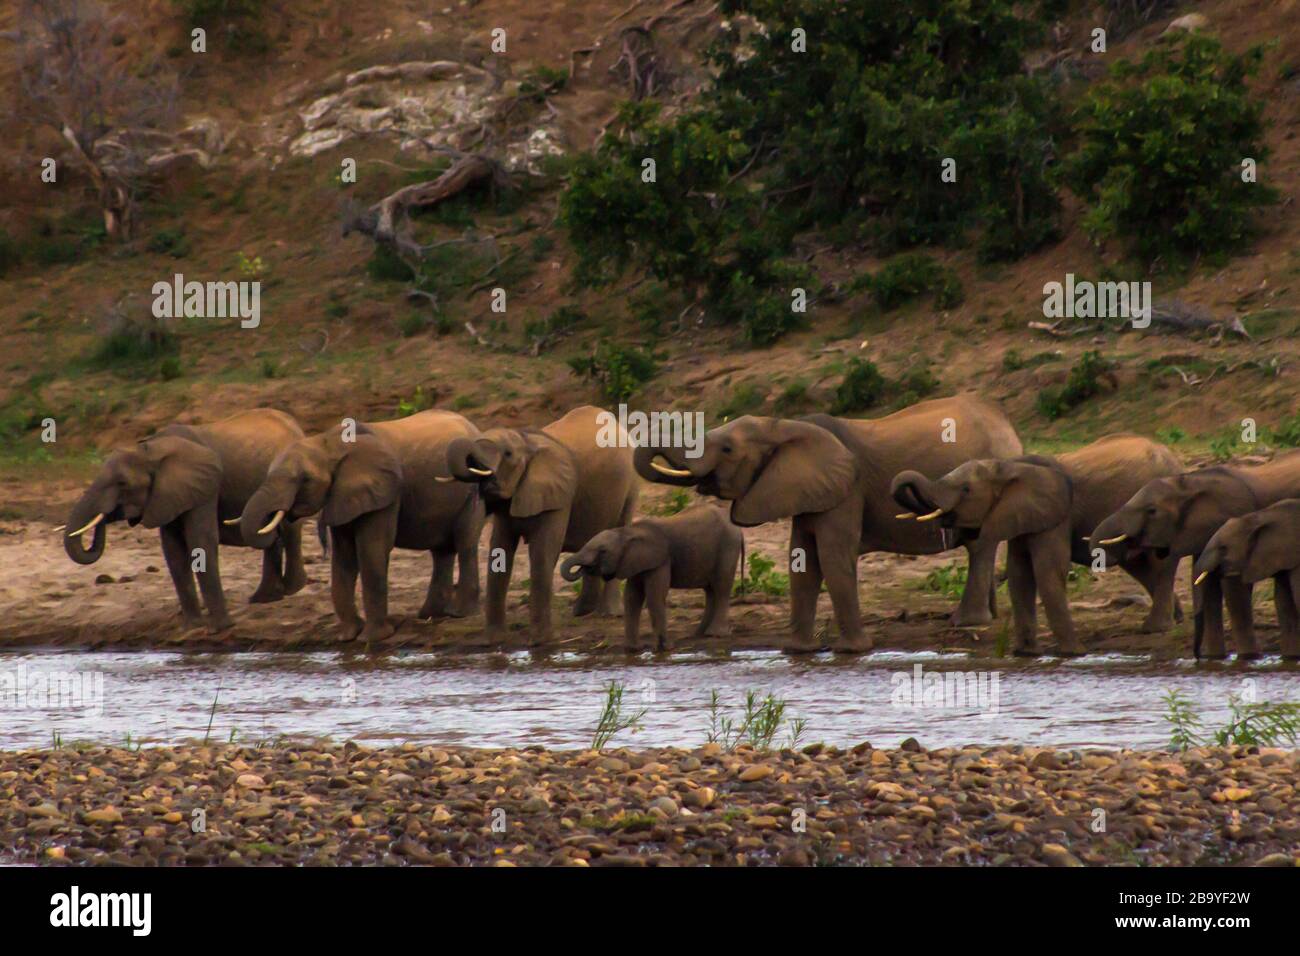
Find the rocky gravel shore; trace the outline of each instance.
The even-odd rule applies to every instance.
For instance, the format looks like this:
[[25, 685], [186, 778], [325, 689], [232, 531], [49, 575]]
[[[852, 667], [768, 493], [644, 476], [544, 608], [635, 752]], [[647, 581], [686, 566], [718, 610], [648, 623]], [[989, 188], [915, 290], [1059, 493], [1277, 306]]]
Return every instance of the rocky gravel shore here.
[[1015, 865], [1231, 864], [1300, 865], [1300, 751], [1251, 748], [1196, 749], [1185, 753], [1040, 750], [1018, 747], [927, 750], [910, 740], [897, 750], [878, 750], [865, 743], [847, 750], [815, 744], [798, 751], [724, 750], [714, 743], [693, 749], [575, 751], [495, 750], [411, 745], [376, 750], [359, 745], [285, 744], [262, 748], [197, 744], [136, 750], [103, 748], [0, 752], [0, 856], [40, 864], [573, 865], [855, 865], [942, 864]]

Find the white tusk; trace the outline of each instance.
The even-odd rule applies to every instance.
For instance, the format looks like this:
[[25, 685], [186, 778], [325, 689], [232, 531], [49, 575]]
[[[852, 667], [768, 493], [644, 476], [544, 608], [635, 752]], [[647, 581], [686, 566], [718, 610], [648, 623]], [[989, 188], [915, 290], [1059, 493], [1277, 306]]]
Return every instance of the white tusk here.
[[66, 528], [66, 525], [61, 525], [54, 529], [55, 533], [63, 532]]
[[907, 520], [916, 518], [916, 515], [912, 512], [907, 512], [903, 513], [895, 514], [895, 518], [899, 520]]
[[99, 513], [95, 518], [79, 530], [69, 533], [67, 537], [79, 537], [97, 526], [105, 517], [105, 513]]
[[694, 477], [692, 473], [688, 470], [671, 468], [660, 464], [655, 461], [651, 461], [651, 467], [656, 471], [667, 476], [680, 478], [689, 477]]
[[944, 509], [939, 508], [928, 514], [922, 516], [918, 516], [916, 520], [919, 521], [927, 521], [935, 519], [944, 514]]
[[448, 483], [453, 482], [457, 480], [454, 476], [435, 476], [435, 481], [442, 483]]
[[276, 529], [283, 519], [286, 513], [284, 510], [279, 510], [268, 524], [258, 530], [257, 535], [266, 534]]
[[467, 470], [476, 475], [484, 477], [488, 477], [494, 474], [493, 470], [489, 469], [479, 469], [469, 465]]
[[1101, 540], [1099, 544], [1106, 546], [1121, 543], [1127, 539], [1128, 535], [1126, 533], [1115, 537]]
[[222, 524], [226, 526], [238, 525], [242, 519], [238, 517], [222, 521]]
[[1194, 580], [1194, 586], [1199, 586], [1209, 574], [1209, 571], [1204, 571]]

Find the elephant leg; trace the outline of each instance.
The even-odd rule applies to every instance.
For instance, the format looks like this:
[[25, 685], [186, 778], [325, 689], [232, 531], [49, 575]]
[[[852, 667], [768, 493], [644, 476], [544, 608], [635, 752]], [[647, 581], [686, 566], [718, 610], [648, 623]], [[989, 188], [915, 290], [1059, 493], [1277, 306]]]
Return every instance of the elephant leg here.
[[587, 616], [596, 612], [600, 605], [602, 589], [605, 583], [597, 574], [585, 574], [581, 577], [579, 595], [573, 607], [573, 616], [577, 618]]
[[[814, 638], [817, 604], [822, 582], [822, 572], [818, 557], [816, 539], [801, 517], [796, 517], [792, 524], [790, 552], [791, 627], [792, 643], [787, 648], [787, 653], [811, 653], [818, 650]], [[800, 571], [795, 570], [801, 563], [804, 568]], [[746, 569], [741, 568], [742, 577]]]
[[1021, 539], [1014, 539], [1008, 542], [1007, 561], [1008, 587], [1013, 614], [1013, 653], [1019, 656], [1032, 656], [1038, 653], [1036, 640], [1037, 632], [1037, 618], [1036, 613], [1037, 591], [1034, 570], [1027, 543]]
[[645, 598], [645, 593], [642, 576], [638, 575], [628, 579], [623, 590], [624, 634], [624, 646], [626, 651], [634, 652], [638, 649], [640, 617]]
[[176, 523], [160, 528], [160, 536], [165, 562], [174, 585], [181, 608], [184, 629], [188, 629], [202, 625], [202, 611], [195, 586], [193, 574], [183, 535]]
[[303, 590], [307, 583], [303, 554], [302, 536], [303, 538], [302, 520], [282, 528], [284, 555], [283, 588], [285, 597]]
[[670, 565], [666, 563], [645, 574], [645, 597], [657, 651], [664, 652], [671, 650], [673, 645], [668, 635], [667, 601], [670, 584]]
[[987, 542], [977, 539], [965, 544], [968, 555], [968, 575], [959, 606], [952, 619], [955, 626], [976, 626], [990, 623], [993, 618], [993, 600], [990, 589], [995, 589], [995, 567], [998, 541]]
[[1069, 608], [1067, 586], [1070, 563], [1070, 543], [1067, 531], [1060, 530], [1033, 536], [1029, 544], [1030, 557], [1032, 564], [1036, 589], [1042, 601], [1049, 625], [1057, 641], [1057, 653], [1063, 655], [1076, 656], [1086, 653], [1086, 649], [1076, 636]]
[[597, 612], [599, 616], [613, 616], [617, 614], [619, 605], [619, 585], [615, 580], [601, 581], [601, 588], [597, 603]]
[[1226, 658], [1226, 650], [1223, 623], [1223, 593], [1221, 576], [1216, 573], [1210, 575], [1203, 584], [1199, 596], [1199, 608], [1196, 613], [1196, 628], [1198, 645], [1202, 647], [1201, 656], [1207, 659], [1218, 660]]
[[1141, 552], [1132, 559], [1121, 562], [1121, 567], [1142, 586], [1151, 598], [1152, 606], [1141, 627], [1143, 633], [1159, 633], [1170, 629], [1174, 625], [1176, 601], [1174, 590], [1178, 562], [1176, 558], [1158, 559], [1146, 552]]
[[421, 620], [426, 620], [447, 615], [453, 588], [453, 578], [456, 557], [453, 552], [431, 551], [433, 562], [433, 569], [425, 601], [416, 617]]
[[1235, 577], [1228, 577], [1223, 579], [1223, 593], [1231, 625], [1233, 638], [1238, 658], [1251, 661], [1260, 657], [1253, 623], [1252, 586]]
[[391, 636], [397, 629], [388, 617], [388, 572], [391, 553], [396, 533], [396, 509], [390, 508], [380, 512], [372, 512], [357, 520], [356, 546], [365, 619], [365, 625], [360, 636], [368, 647]]
[[706, 604], [704, 618], [700, 627], [700, 635], [714, 637], [728, 636], [731, 632], [729, 613], [731, 597], [730, 590], [732, 583], [730, 576], [719, 576], [706, 590]]
[[870, 650], [874, 644], [862, 629], [856, 576], [857, 556], [856, 539], [851, 535], [819, 528], [817, 536], [818, 559], [824, 574], [839, 633], [838, 639], [833, 644], [833, 650], [843, 653], [862, 653]]
[[[551, 608], [553, 596], [553, 581], [555, 569], [560, 553], [563, 527], [552, 533], [552, 529], [546, 528], [533, 535], [529, 543], [530, 578], [529, 607], [531, 634], [530, 643], [535, 646], [548, 645], [554, 641]], [[583, 587], [587, 588], [586, 582], [593, 576], [585, 575]]]
[[1297, 637], [1297, 626], [1300, 622], [1291, 580], [1291, 572], [1283, 571], [1273, 576], [1275, 603], [1280, 630], [1279, 641], [1280, 652], [1284, 660], [1300, 657], [1300, 642]]
[[494, 518], [489, 550], [485, 628], [485, 632], [490, 638], [499, 639], [505, 636], [506, 625], [506, 603], [515, 555], [519, 540], [519, 534], [509, 527], [505, 519], [499, 517]]
[[199, 589], [208, 612], [210, 631], [215, 634], [234, 627], [227, 609], [219, 572], [219, 531], [216, 502], [212, 501], [185, 513], [181, 519], [187, 549], [191, 560], [199, 563], [196, 572]]
[[249, 604], [270, 603], [282, 599], [286, 594], [282, 571], [282, 561], [284, 557], [284, 547], [278, 537], [270, 547], [262, 550], [262, 576], [258, 587], [249, 599]]
[[461, 518], [454, 536], [458, 573], [450, 615], [454, 617], [466, 617], [478, 612], [480, 600], [480, 583], [478, 559], [478, 546], [482, 528], [481, 516], [476, 509], [469, 509], [469, 513]]
[[361, 632], [365, 625], [356, 608], [355, 591], [359, 568], [354, 527], [331, 529], [332, 544], [331, 551], [331, 596], [336, 616], [340, 623], [344, 641], [353, 641]]

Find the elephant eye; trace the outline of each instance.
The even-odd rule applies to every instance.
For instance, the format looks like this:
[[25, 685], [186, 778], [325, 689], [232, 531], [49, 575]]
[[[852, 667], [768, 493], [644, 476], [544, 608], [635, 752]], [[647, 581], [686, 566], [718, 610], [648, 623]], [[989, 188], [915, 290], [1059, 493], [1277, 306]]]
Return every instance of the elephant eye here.
[[732, 454], [732, 446], [729, 444], [724, 444], [721, 449], [723, 454], [728, 455]]
[[1158, 510], [1153, 506], [1149, 506], [1146, 510], [1146, 514], [1149, 516], [1155, 516]]
[[963, 494], [970, 494], [971, 490], [971, 486], [968, 484], [962, 486], [962, 490]]

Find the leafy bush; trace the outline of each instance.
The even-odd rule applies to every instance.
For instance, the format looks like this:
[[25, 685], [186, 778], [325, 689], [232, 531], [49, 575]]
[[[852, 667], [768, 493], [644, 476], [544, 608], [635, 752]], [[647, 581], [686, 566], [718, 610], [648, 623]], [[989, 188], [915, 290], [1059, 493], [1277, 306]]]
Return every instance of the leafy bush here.
[[657, 364], [650, 354], [638, 348], [601, 342], [590, 357], [577, 357], [569, 360], [570, 369], [578, 376], [595, 381], [599, 384], [603, 400], [614, 404], [626, 402], [644, 383], [652, 378], [657, 370]]
[[1300, 413], [1285, 420], [1275, 429], [1271, 431], [1270, 436], [1272, 443], [1280, 447], [1293, 448], [1300, 447]]
[[1112, 367], [1112, 363], [1102, 357], [1097, 350], [1085, 351], [1071, 370], [1064, 386], [1045, 389], [1039, 394], [1037, 404], [1039, 411], [1046, 417], [1053, 420], [1060, 418], [1076, 407], [1102, 391], [1101, 375]]
[[1137, 254], [1149, 259], [1168, 252], [1197, 253], [1230, 250], [1252, 231], [1254, 208], [1276, 201], [1277, 191], [1260, 183], [1243, 183], [1241, 175], [1243, 157], [1261, 161], [1269, 154], [1264, 142], [1263, 98], [1250, 95], [1245, 79], [1258, 68], [1263, 54], [1259, 47], [1237, 56], [1224, 50], [1215, 38], [1189, 33], [1178, 42], [1149, 52], [1139, 63], [1118, 63], [1107, 80], [1089, 89], [1077, 118], [1081, 146], [1063, 162], [1063, 180], [1089, 206], [1083, 225], [1095, 235], [1122, 237]]
[[649, 514], [656, 516], [669, 516], [677, 514], [689, 507], [692, 501], [692, 496], [686, 489], [678, 488], [671, 491], [661, 504], [647, 509]]
[[859, 283], [869, 288], [878, 306], [885, 311], [890, 311], [928, 292], [933, 292], [936, 307], [942, 309], [953, 308], [964, 300], [964, 291], [959, 280], [953, 272], [926, 254], [912, 253], [897, 257], [883, 267], [873, 276], [866, 278]]
[[733, 586], [733, 594], [741, 594], [749, 592], [758, 593], [774, 597], [786, 596], [789, 592], [790, 582], [788, 573], [777, 571], [775, 561], [757, 552], [749, 554], [747, 573], [743, 572]]
[[[179, 355], [180, 343], [169, 319], [155, 317], [148, 306], [128, 298], [108, 312], [100, 322], [100, 339], [91, 356], [91, 365], [102, 368], [150, 363]], [[165, 378], [167, 370], [173, 370], [179, 375], [179, 363], [162, 371]]]
[[950, 598], [959, 598], [963, 594], [967, 581], [968, 569], [966, 565], [951, 562], [938, 568], [931, 570], [921, 584], [923, 590], [939, 593]]
[[[925, 0], [912, 4], [845, 4], [837, 0], [724, 0], [719, 6], [733, 25], [709, 52], [716, 79], [691, 107], [669, 120], [648, 102], [627, 104], [595, 153], [574, 160], [560, 214], [578, 258], [575, 278], [584, 285], [605, 282], [633, 267], [686, 292], [716, 319], [740, 325], [752, 344], [769, 344], [804, 321], [791, 307], [790, 294], [810, 276], [791, 256], [794, 237], [810, 229], [828, 230], [847, 241], [873, 237], [882, 249], [961, 240], [971, 226], [982, 229], [981, 254], [994, 259], [1027, 253], [1055, 233], [1059, 204], [1046, 174], [1057, 111], [1045, 78], [1025, 76], [1021, 59], [1041, 29], [1010, 0]], [[941, 304], [960, 301], [960, 288], [946, 282], [939, 291]], [[940, 160], [955, 160], [958, 179], [944, 182]], [[791, 38], [796, 27], [811, 39], [803, 50], [793, 49]], [[740, 28], [749, 17], [765, 25], [759, 32]], [[921, 156], [934, 158], [933, 169], [917, 170]]]
[[831, 407], [831, 414], [837, 415], [870, 408], [884, 397], [887, 382], [874, 363], [868, 360], [851, 358], [843, 378], [835, 393], [835, 397]]

